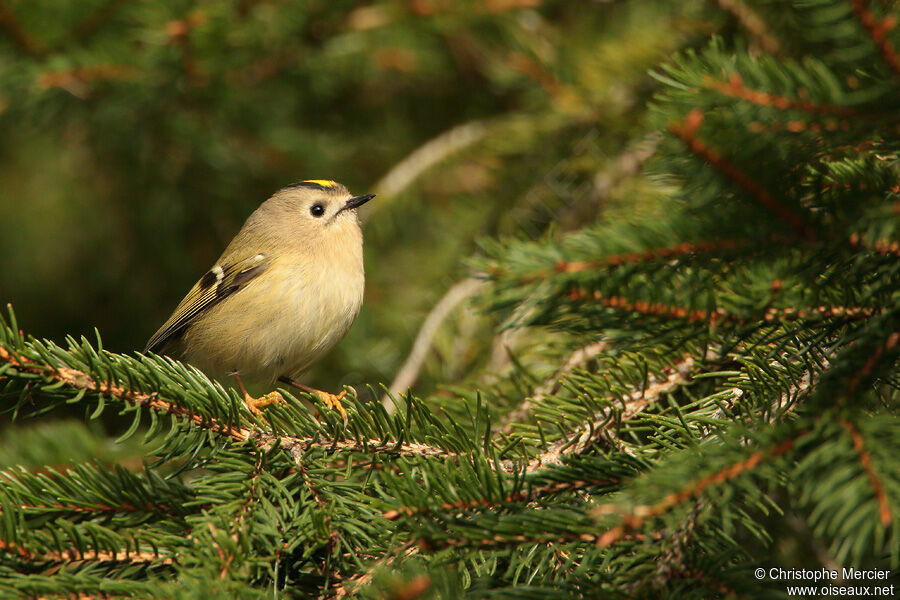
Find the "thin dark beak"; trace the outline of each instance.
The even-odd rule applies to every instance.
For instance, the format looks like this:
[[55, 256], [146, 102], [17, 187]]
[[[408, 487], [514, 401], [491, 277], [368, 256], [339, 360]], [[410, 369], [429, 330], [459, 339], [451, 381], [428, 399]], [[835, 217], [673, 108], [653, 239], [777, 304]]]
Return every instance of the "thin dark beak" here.
[[361, 206], [370, 200], [375, 197], [375, 194], [369, 194], [353, 197], [347, 200], [345, 204], [341, 209], [341, 211], [355, 209]]

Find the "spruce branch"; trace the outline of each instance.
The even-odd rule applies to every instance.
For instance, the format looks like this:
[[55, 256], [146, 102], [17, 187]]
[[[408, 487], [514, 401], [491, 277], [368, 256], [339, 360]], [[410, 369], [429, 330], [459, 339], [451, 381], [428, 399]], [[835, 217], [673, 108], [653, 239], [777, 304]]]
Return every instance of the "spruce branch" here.
[[[827, 359], [822, 359], [821, 370], [817, 371], [810, 369], [805, 370], [800, 378], [790, 384], [788, 388], [770, 402], [764, 409], [771, 415], [770, 420], [774, 423], [776, 412], [786, 406], [788, 407], [778, 417], [783, 417], [785, 413], [797, 407], [802, 397], [806, 397], [810, 392], [814, 390], [823, 371], [827, 370], [829, 364]], [[714, 414], [715, 419], [722, 419], [738, 399], [742, 397], [752, 386], [747, 372], [745, 370], [738, 379], [742, 385], [722, 390], [718, 395], [727, 398], [729, 403], [729, 407], [720, 407]], [[781, 359], [768, 362], [767, 368], [773, 370], [777, 369], [781, 363]], [[828, 356], [834, 356], [832, 351]]]
[[704, 323], [713, 324], [729, 318], [728, 313], [723, 309], [719, 308], [712, 311], [707, 311], [638, 300], [634, 301], [627, 298], [616, 296], [606, 297], [599, 291], [588, 291], [578, 287], [569, 289], [565, 295], [571, 302], [593, 302], [605, 307], [639, 315], [665, 319], [685, 320], [691, 323]]
[[276, 443], [293, 457], [295, 462], [302, 460], [303, 454], [314, 447], [328, 452], [337, 451], [382, 454], [388, 456], [413, 456], [437, 458], [454, 458], [457, 453], [435, 446], [422, 443], [408, 442], [393, 443], [389, 441], [373, 439], [353, 440], [323, 440], [317, 437], [284, 437], [254, 432], [250, 434], [250, 438], [258, 442], [263, 450], [267, 450]]
[[561, 388], [563, 378], [607, 350], [609, 346], [607, 342], [601, 340], [576, 349], [554, 375], [537, 387], [531, 395], [527, 397], [515, 408], [500, 419], [498, 433], [502, 434], [511, 433], [515, 424], [525, 419], [533, 406], [540, 403], [548, 396], [557, 392]]
[[[528, 462], [526, 472], [532, 473], [547, 467], [560, 464], [566, 456], [579, 455], [591, 448], [601, 435], [610, 435], [617, 422], [611, 409], [604, 412], [602, 416], [585, 425], [570, 436], [552, 444], [549, 448]], [[670, 392], [689, 381], [691, 372], [695, 364], [695, 360], [691, 355], [687, 355], [664, 371], [662, 376], [652, 376], [645, 387], [633, 392], [623, 400], [624, 405], [618, 420], [628, 420], [648, 407], [664, 394]]]
[[114, 506], [102, 502], [89, 506], [59, 502], [50, 504], [20, 504], [15, 507], [27, 514], [31, 512], [40, 513], [56, 512], [94, 515], [106, 513], [116, 514], [129, 513], [151, 513], [155, 514], [162, 513], [175, 514], [176, 510], [173, 507], [157, 503], [149, 503], [142, 505], [130, 504], [126, 502]]
[[[671, 246], [650, 249], [640, 252], [633, 252], [611, 255], [601, 259], [586, 261], [574, 261], [558, 260], [554, 265], [552, 271], [547, 269], [516, 276], [515, 281], [519, 283], [529, 283], [543, 280], [556, 274], [573, 273], [630, 264], [637, 264], [662, 259], [667, 260], [688, 256], [710, 253], [737, 248], [745, 243], [737, 240], [719, 240], [706, 242], [684, 242]], [[492, 267], [487, 273], [494, 279], [504, 278], [506, 275], [502, 269], [497, 267]]]
[[[638, 531], [652, 521], [699, 497], [709, 489], [731, 481], [756, 469], [774, 459], [782, 457], [794, 448], [807, 431], [788, 428], [781, 434], [787, 438], [773, 443], [698, 479], [692, 480], [652, 504], [639, 504], [623, 508], [622, 503], [608, 503], [586, 508], [586, 514], [563, 507], [555, 518], [545, 515], [545, 523], [554, 522], [553, 531], [546, 531], [534, 522], [537, 515], [516, 513], [514, 517], [515, 527], [501, 526], [501, 516], [490, 513], [480, 515], [480, 521], [469, 522], [466, 517], [442, 517], [434, 513], [435, 522], [434, 536], [419, 538], [419, 546], [425, 550], [441, 548], [497, 548], [530, 544], [568, 543], [580, 545], [590, 545], [596, 549], [603, 549], [627, 540], [638, 541], [667, 539], [666, 528], [645, 532]], [[617, 524], [610, 527], [601, 524], [612, 516]], [[594, 526], [600, 525], [600, 531], [593, 530], [583, 518], [589, 518]]]
[[445, 449], [421, 443], [359, 437], [350, 440], [342, 439], [324, 439], [320, 436], [285, 436], [235, 424], [230, 424], [210, 415], [205, 415], [180, 405], [174, 401], [163, 399], [156, 393], [134, 391], [111, 381], [98, 381], [85, 371], [66, 367], [57, 367], [52, 363], [42, 364], [23, 356], [18, 356], [5, 347], [0, 346], [0, 379], [10, 376], [2, 370], [2, 363], [14, 368], [22, 375], [38, 376], [49, 382], [64, 385], [72, 389], [113, 397], [125, 403], [149, 408], [155, 412], [170, 415], [239, 443], [253, 441], [264, 453], [277, 445], [299, 461], [307, 450], [316, 448], [329, 452], [339, 451], [373, 453], [389, 455], [410, 455], [440, 457], [453, 457], [456, 453]]
[[192, 499], [192, 495], [186, 487], [154, 476], [151, 471], [146, 475], [138, 475], [119, 467], [109, 471], [102, 467], [89, 464], [75, 466], [62, 474], [49, 467], [36, 476], [21, 468], [14, 471], [0, 471], [0, 498], [9, 501], [8, 509], [20, 510], [24, 516], [52, 514], [97, 515], [122, 515], [133, 514], [137, 517], [164, 515], [175, 518], [184, 517], [184, 503]]
[[[422, 551], [432, 551], [448, 548], [463, 549], [467, 548], [484, 549], [502, 549], [519, 546], [535, 545], [548, 546], [559, 544], [582, 546], [590, 545], [596, 548], [607, 548], [615, 542], [626, 541], [644, 542], [648, 540], [664, 540], [665, 532], [661, 530], [646, 533], [624, 530], [617, 532], [615, 539], [607, 539], [606, 535], [581, 531], [560, 531], [536, 533], [514, 533], [509, 531], [491, 536], [467, 537], [444, 536], [439, 539], [430, 539], [423, 536], [418, 538], [416, 542]], [[452, 521], [448, 523], [440, 523], [442, 530], [452, 531], [455, 523]]]
[[854, 374], [851, 379], [846, 393], [846, 397], [853, 397], [860, 385], [868, 379], [876, 368], [884, 359], [886, 355], [892, 354], [895, 349], [900, 343], [900, 331], [895, 331], [886, 337], [882, 343], [877, 345], [872, 353], [866, 359], [859, 371]]
[[755, 451], [746, 458], [722, 468], [715, 472], [687, 484], [678, 491], [668, 495], [655, 504], [634, 506], [622, 513], [620, 505], [614, 504], [601, 505], [591, 510], [597, 518], [611, 514], [620, 516], [621, 523], [596, 537], [596, 544], [604, 548], [621, 539], [629, 531], [640, 528], [647, 522], [668, 512], [687, 501], [696, 498], [709, 488], [731, 480], [753, 469], [770, 460], [783, 456], [795, 447], [799, 438], [806, 434], [806, 430], [800, 430], [787, 439], [774, 443], [766, 449]]
[[[581, 288], [570, 288], [565, 295], [573, 302], [595, 302], [606, 307], [632, 313], [666, 319], [682, 319], [692, 323], [706, 323], [712, 325], [729, 323], [741, 325], [747, 325], [759, 322], [757, 318], [741, 316], [727, 311], [722, 308], [707, 311], [625, 298], [616, 296], [606, 297], [599, 291], [587, 291]], [[761, 317], [764, 322], [771, 323], [786, 321], [818, 321], [832, 319], [858, 320], [871, 318], [880, 312], [875, 308], [856, 306], [818, 306], [805, 308], [787, 307], [781, 308], [767, 307]], [[777, 288], [778, 284], [773, 281], [773, 286]]]
[[888, 33], [896, 27], [897, 19], [895, 15], [890, 15], [880, 20], [867, 8], [867, 2], [863, 0], [849, 0], [853, 13], [876, 45], [884, 60], [897, 76], [900, 76], [900, 58], [892, 42], [888, 37]]
[[870, 454], [865, 448], [862, 436], [857, 428], [848, 420], [842, 418], [838, 420], [851, 436], [854, 448], [858, 454], [862, 465], [871, 482], [876, 497], [880, 507], [880, 517], [881, 523], [885, 528], [889, 527], [893, 519], [884, 486], [872, 466]]
[[490, 509], [502, 507], [506, 505], [524, 503], [529, 504], [546, 497], [563, 493], [598, 488], [610, 488], [620, 484], [621, 480], [605, 479], [603, 480], [577, 480], [561, 482], [555, 482], [533, 487], [527, 490], [511, 493], [499, 500], [488, 498], [481, 498], [469, 500], [461, 500], [451, 503], [444, 503], [433, 506], [417, 507], [401, 506], [383, 513], [383, 517], [392, 522], [404, 516], [413, 516], [442, 511], [446, 512], [470, 510], [477, 508], [485, 508]]
[[682, 140], [691, 151], [726, 176], [746, 193], [764, 207], [780, 218], [787, 225], [792, 229], [799, 238], [812, 241], [816, 237], [814, 233], [807, 225], [802, 218], [774, 198], [768, 191], [764, 189], [722, 156], [719, 152], [711, 148], [697, 136], [697, 131], [704, 120], [704, 113], [698, 109], [692, 109], [683, 121], [671, 123], [668, 128], [672, 133]]
[[[133, 565], [171, 566], [176, 564], [178, 554], [187, 548], [185, 537], [173, 535], [173, 528], [164, 523], [155, 525], [141, 524], [117, 527], [113, 521], [86, 520], [80, 523], [57, 518], [51, 521], [55, 527], [20, 525], [8, 534], [11, 539], [0, 540], [0, 553], [16, 561], [28, 563], [30, 569], [48, 568], [46, 563], [102, 563], [105, 570], [126, 568]], [[5, 501], [3, 518], [8, 521], [17, 515], [10, 514], [12, 507]], [[39, 525], [48, 522], [43, 516], [29, 517], [30, 523]]]
[[813, 415], [814, 433], [802, 449], [798, 448], [798, 459], [792, 472], [792, 484], [806, 519], [810, 521], [813, 533], [829, 544], [836, 563], [844, 565], [850, 553], [858, 559], [861, 548], [850, 548], [849, 543], [880, 546], [884, 537], [893, 537], [895, 509], [891, 505], [896, 493], [898, 481], [896, 470], [890, 466], [897, 443], [897, 418], [886, 414], [867, 415], [842, 407], [837, 409], [826, 409]]
[[809, 100], [798, 99], [792, 99], [785, 96], [753, 89], [746, 87], [740, 74], [732, 73], [726, 82], [707, 76], [705, 82], [709, 88], [729, 97], [740, 99], [756, 105], [775, 108], [782, 111], [793, 110], [805, 112], [815, 115], [833, 115], [843, 117], [854, 117], [859, 116], [859, 112], [844, 106], [825, 103], [816, 103]]
[[12, 543], [0, 540], [0, 551], [15, 554], [20, 558], [33, 563], [41, 563], [48, 562], [68, 564], [86, 562], [115, 563], [134, 565], [170, 566], [175, 564], [175, 558], [155, 551], [144, 551], [126, 550], [114, 552], [110, 551], [72, 548], [60, 551], [48, 551], [38, 552], [19, 547]]
[[[137, 392], [107, 381], [98, 381], [86, 372], [71, 368], [57, 367], [50, 363], [43, 365], [25, 357], [15, 355], [0, 345], [0, 361], [13, 367], [21, 373], [40, 376], [49, 381], [65, 385], [73, 389], [93, 392], [114, 397], [122, 401], [148, 407], [152, 410], [184, 419], [199, 427], [209, 430], [237, 441], [244, 441], [251, 438], [252, 432], [248, 429], [225, 424], [214, 418], [201, 415], [172, 402], [161, 399], [156, 394]], [[0, 372], [0, 377], [5, 376]]]
[[[173, 588], [152, 580], [145, 582], [132, 580], [128, 581], [119, 581], [107, 579], [90, 572], [62, 569], [58, 569], [51, 575], [27, 575], [20, 573], [7, 573], [1, 584], [0, 590], [10, 597], [32, 600], [144, 600], [154, 599], [169, 600], [178, 594]], [[184, 591], [183, 584], [178, 591]]]

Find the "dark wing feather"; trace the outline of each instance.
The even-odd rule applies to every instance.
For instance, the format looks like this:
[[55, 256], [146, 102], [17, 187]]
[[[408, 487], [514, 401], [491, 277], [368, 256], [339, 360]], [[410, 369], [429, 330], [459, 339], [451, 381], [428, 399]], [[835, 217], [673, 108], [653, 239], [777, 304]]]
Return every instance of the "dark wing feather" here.
[[159, 352], [171, 341], [180, 336], [197, 317], [242, 288], [250, 281], [259, 275], [267, 268], [269, 261], [265, 255], [258, 254], [252, 257], [232, 263], [215, 266], [198, 281], [176, 308], [172, 315], [148, 341], [145, 352]]

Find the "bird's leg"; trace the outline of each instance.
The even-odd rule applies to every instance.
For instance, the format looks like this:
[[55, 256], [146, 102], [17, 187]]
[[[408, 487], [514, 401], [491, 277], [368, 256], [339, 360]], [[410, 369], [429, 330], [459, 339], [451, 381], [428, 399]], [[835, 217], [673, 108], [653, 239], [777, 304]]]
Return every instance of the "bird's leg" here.
[[253, 398], [247, 391], [238, 373], [236, 371], [233, 375], [243, 395], [245, 404], [250, 411], [258, 417], [262, 414], [261, 408], [274, 403], [284, 403], [284, 398], [278, 391], [274, 391], [257, 398]]
[[342, 390], [339, 394], [333, 394], [305, 385], [285, 376], [281, 376], [279, 381], [303, 391], [318, 395], [327, 407], [337, 410], [341, 415], [346, 426], [348, 418], [347, 412], [340, 402], [346, 395], [346, 390]]

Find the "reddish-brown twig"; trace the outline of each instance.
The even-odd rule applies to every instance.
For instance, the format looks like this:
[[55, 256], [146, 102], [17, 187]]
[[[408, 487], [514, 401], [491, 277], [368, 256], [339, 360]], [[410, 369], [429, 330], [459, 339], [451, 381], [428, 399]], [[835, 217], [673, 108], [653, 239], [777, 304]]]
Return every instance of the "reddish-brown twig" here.
[[414, 507], [402, 506], [383, 513], [383, 517], [389, 520], [395, 520], [403, 516], [411, 516], [443, 511], [461, 511], [476, 508], [493, 508], [506, 504], [533, 502], [541, 498], [554, 494], [596, 487], [605, 487], [617, 485], [620, 481], [607, 479], [605, 480], [581, 480], [551, 483], [533, 488], [529, 490], [509, 494], [501, 500], [494, 500], [487, 498], [481, 498], [470, 500], [462, 500], [452, 503], [444, 503], [439, 505], [420, 507]]
[[[606, 307], [647, 316], [670, 319], [681, 319], [691, 322], [711, 324], [730, 323], [742, 324], [758, 321], [760, 317], [753, 315], [744, 317], [729, 313], [721, 308], [708, 311], [626, 298], [618, 296], [605, 296], [599, 291], [590, 292], [580, 288], [571, 288], [566, 294], [571, 301], [594, 301]], [[789, 307], [779, 308], [768, 308], [762, 316], [762, 320], [770, 323], [774, 322], [813, 319], [842, 318], [854, 319], [871, 317], [878, 313], [875, 309], [866, 307], [819, 306], [802, 308]]]
[[896, 74], [900, 77], [900, 58], [887, 34], [897, 25], [897, 19], [895, 15], [891, 15], [879, 20], [869, 11], [864, 0], [850, 0], [853, 12], [878, 48], [885, 61]]
[[740, 74], [732, 73], [727, 82], [718, 80], [708, 76], [704, 79], [709, 87], [727, 96], [741, 99], [757, 105], [771, 107], [781, 110], [796, 110], [818, 115], [825, 115], [830, 114], [845, 117], [855, 116], [856, 112], [849, 108], [838, 105], [812, 102], [808, 100], [788, 98], [784, 96], [756, 90], [746, 87]]
[[660, 539], [664, 536], [662, 530], [644, 534], [634, 531], [654, 519], [663, 515], [687, 501], [697, 497], [710, 487], [732, 480], [770, 460], [782, 456], [792, 449], [797, 438], [806, 433], [801, 430], [795, 437], [772, 445], [768, 449], [756, 451], [746, 458], [722, 468], [715, 472], [702, 478], [688, 483], [678, 491], [667, 495], [658, 502], [651, 505], [639, 505], [623, 511], [621, 506], [616, 504], [600, 505], [590, 512], [598, 518], [610, 515], [619, 515], [621, 523], [600, 533], [584, 532], [561, 532], [537, 536], [524, 534], [497, 536], [490, 538], [481, 537], [477, 540], [465, 538], [451, 538], [434, 541], [421, 539], [417, 542], [422, 548], [475, 546], [480, 547], [499, 547], [519, 544], [565, 542], [577, 542], [590, 543], [600, 547], [607, 547], [617, 542], [629, 539]]
[[[621, 524], [610, 529], [596, 537], [596, 545], [603, 547], [608, 546], [622, 538], [628, 531], [641, 527], [648, 521], [664, 514], [687, 500], [698, 496], [711, 486], [729, 481], [771, 459], [785, 454], [793, 447], [795, 440], [789, 439], [776, 444], [767, 449], [755, 452], [745, 459], [727, 466], [698, 480], [689, 483], [677, 492], [671, 493], [655, 504], [651, 505], [641, 505], [634, 507], [623, 515]], [[593, 512], [598, 516], [609, 514], [619, 514], [620, 506], [610, 504], [597, 507]]]
[[892, 515], [884, 486], [876, 474], [872, 466], [870, 455], [864, 446], [862, 436], [857, 428], [851, 423], [845, 419], [840, 419], [840, 423], [849, 433], [852, 439], [854, 448], [858, 454], [862, 465], [870, 480], [880, 507], [880, 521], [884, 527], [888, 527], [891, 523], [892, 519]]
[[773, 197], [770, 193], [750, 178], [703, 141], [697, 137], [696, 133], [702, 123], [704, 116], [700, 109], [693, 109], [686, 117], [683, 122], [672, 123], [669, 128], [672, 133], [681, 139], [690, 150], [726, 176], [751, 197], [764, 207], [776, 215], [800, 237], [811, 241], [815, 236], [800, 217]]
[[[543, 280], [555, 274], [564, 273], [571, 273], [616, 266], [646, 262], [659, 259], [669, 259], [703, 253], [736, 248], [741, 243], [735, 240], [720, 240], [707, 242], [684, 242], [671, 246], [651, 249], [640, 252], [633, 252], [611, 255], [600, 259], [584, 261], [569, 261], [561, 260], [556, 262], [552, 270], [548, 269], [519, 276], [515, 279], [522, 283], [526, 283]], [[503, 277], [503, 272], [499, 269], [494, 269], [489, 272], [494, 277]]]
[[856, 372], [850, 382], [846, 396], [853, 396], [863, 380], [870, 376], [874, 369], [882, 359], [885, 352], [894, 349], [900, 341], [900, 332], [894, 332], [888, 336], [884, 343], [878, 346], [873, 353], [868, 358], [860, 370]]

